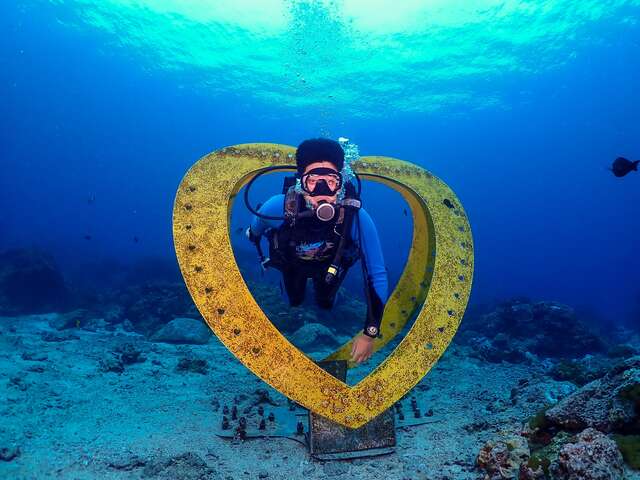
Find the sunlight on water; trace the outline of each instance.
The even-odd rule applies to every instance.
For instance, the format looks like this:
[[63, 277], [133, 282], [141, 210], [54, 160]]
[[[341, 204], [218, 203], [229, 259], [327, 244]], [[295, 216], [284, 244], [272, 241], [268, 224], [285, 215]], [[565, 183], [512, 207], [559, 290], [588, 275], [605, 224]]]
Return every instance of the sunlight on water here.
[[[232, 92], [239, 96], [250, 95], [267, 105], [282, 104], [294, 110], [304, 107], [336, 107], [362, 117], [399, 112], [467, 111], [487, 107], [507, 108], [503, 87], [528, 76], [557, 68], [571, 61], [585, 47], [607, 41], [617, 28], [636, 23], [640, 12], [640, 0], [584, 1], [433, 0], [429, 1], [355, 0], [308, 2], [288, 0], [246, 0], [227, 2], [160, 0], [50, 0], [61, 10], [60, 21], [74, 28], [98, 29], [108, 33], [109, 41], [124, 48], [124, 53], [141, 55], [148, 62], [144, 68], [174, 71], [184, 76], [185, 86], [200, 88], [214, 96]], [[599, 31], [597, 25], [605, 22], [609, 30]]]

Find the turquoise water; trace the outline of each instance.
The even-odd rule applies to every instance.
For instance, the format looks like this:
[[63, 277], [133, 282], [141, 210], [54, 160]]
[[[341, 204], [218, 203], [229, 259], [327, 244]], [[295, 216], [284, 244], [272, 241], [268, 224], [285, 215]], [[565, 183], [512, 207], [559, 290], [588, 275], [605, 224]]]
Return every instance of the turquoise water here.
[[[459, 448], [469, 466], [491, 428], [474, 430], [462, 439], [464, 404], [483, 409], [484, 388], [506, 397], [521, 377], [547, 374], [560, 351], [584, 340], [580, 329], [560, 333], [543, 325], [541, 335], [553, 345], [551, 361], [533, 346], [536, 362], [504, 345], [528, 348], [516, 329], [495, 340], [492, 330], [503, 305], [554, 302], [574, 310], [570, 317], [605, 336], [617, 332], [612, 344], [632, 342], [640, 324], [638, 172], [617, 179], [608, 168], [617, 156], [640, 160], [640, 1], [514, 1], [503, 0], [453, 1], [135, 0], [24, 0], [0, 3], [0, 206], [0, 326], [6, 353], [0, 366], [9, 379], [27, 371], [25, 385], [43, 385], [21, 354], [39, 349], [49, 353], [51, 364], [71, 357], [75, 363], [57, 377], [63, 411], [88, 432], [99, 428], [114, 397], [127, 420], [169, 426], [167, 416], [140, 420], [150, 390], [140, 379], [159, 374], [171, 387], [155, 386], [161, 406], [179, 417], [189, 432], [188, 408], [212, 402], [202, 392], [216, 392], [230, 402], [229, 375], [242, 387], [254, 380], [218, 343], [192, 348], [219, 368], [211, 378], [176, 376], [166, 359], [186, 352], [151, 340], [158, 330], [175, 317], [198, 318], [176, 265], [171, 228], [173, 201], [180, 180], [193, 163], [209, 152], [237, 143], [270, 142], [296, 146], [305, 138], [347, 136], [363, 154], [391, 156], [418, 164], [449, 184], [465, 207], [474, 236], [475, 272], [468, 317], [462, 321], [460, 343], [432, 384], [453, 419], [447, 432], [452, 445], [420, 443], [404, 444], [414, 455], [418, 444], [427, 457], [446, 458], [442, 451]], [[46, 387], [33, 394], [40, 402], [28, 412], [21, 396], [36, 391], [11, 380], [0, 394], [9, 399], [4, 413], [17, 419], [1, 426], [0, 447], [19, 437], [23, 451], [45, 455], [47, 434], [66, 449], [50, 453], [61, 478], [99, 478], [112, 467], [96, 466], [89, 473], [73, 455], [73, 432], [31, 424], [33, 411], [51, 413]], [[399, 195], [385, 187], [364, 181], [363, 202], [378, 228], [392, 287], [402, 273], [411, 239], [412, 222]], [[336, 319], [312, 309], [292, 315], [280, 293], [277, 272], [259, 276], [255, 252], [240, 233], [251, 219], [240, 201], [232, 211], [232, 243], [241, 269], [268, 311], [284, 322], [330, 322]], [[97, 357], [110, 356], [121, 335], [135, 335], [149, 361], [130, 369], [139, 405], [126, 409], [127, 396], [118, 373], [100, 370]], [[338, 315], [356, 318], [363, 305], [361, 278], [356, 270], [347, 278]], [[78, 308], [86, 309], [75, 329], [80, 339], [40, 340], [62, 314]], [[105, 403], [77, 418], [85, 388], [114, 393]], [[251, 198], [257, 204], [280, 190], [282, 177], [258, 180]], [[17, 478], [40, 478], [24, 452], [18, 464], [0, 462]], [[129, 427], [107, 422], [104, 446], [133, 434]], [[449, 368], [461, 368], [466, 397], [447, 381]], [[470, 332], [486, 337], [501, 354], [486, 354], [481, 341], [468, 339]], [[342, 340], [352, 333], [342, 324], [332, 333]], [[533, 413], [518, 404], [509, 419]], [[96, 341], [84, 327], [93, 324], [103, 337]], [[439, 462], [453, 478], [468, 478]], [[474, 410], [470, 415], [496, 417], [488, 410]], [[545, 303], [543, 311], [563, 311], [563, 307]], [[191, 437], [176, 435], [176, 445], [186, 445]], [[192, 415], [209, 420], [205, 407]], [[100, 330], [100, 318], [114, 329]], [[475, 351], [482, 361], [465, 359]]]

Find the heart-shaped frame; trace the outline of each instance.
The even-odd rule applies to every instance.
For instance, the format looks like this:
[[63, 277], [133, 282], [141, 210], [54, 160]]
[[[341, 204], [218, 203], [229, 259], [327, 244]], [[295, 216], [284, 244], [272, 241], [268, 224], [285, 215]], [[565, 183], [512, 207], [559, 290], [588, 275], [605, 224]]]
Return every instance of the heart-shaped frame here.
[[[203, 157], [194, 164], [184, 177], [176, 194], [173, 213], [174, 244], [180, 268], [191, 296], [204, 319], [223, 344], [252, 372], [286, 396], [312, 411], [349, 428], [358, 428], [389, 408], [417, 384], [440, 358], [456, 332], [468, 302], [473, 272], [473, 242], [467, 217], [455, 194], [440, 180], [417, 165], [393, 158], [373, 156], [362, 157], [351, 166], [361, 178], [383, 183], [400, 192], [410, 206], [414, 221], [413, 237], [406, 268], [385, 307], [380, 338], [374, 342], [377, 350], [393, 337], [419, 308], [414, 324], [392, 353], [364, 379], [352, 387], [329, 374], [285, 338], [269, 320], [251, 294], [236, 264], [230, 240], [230, 211], [238, 191], [257, 174], [269, 166], [294, 164], [295, 147], [275, 144], [243, 144], [223, 148]], [[326, 359], [348, 359], [351, 341]]]

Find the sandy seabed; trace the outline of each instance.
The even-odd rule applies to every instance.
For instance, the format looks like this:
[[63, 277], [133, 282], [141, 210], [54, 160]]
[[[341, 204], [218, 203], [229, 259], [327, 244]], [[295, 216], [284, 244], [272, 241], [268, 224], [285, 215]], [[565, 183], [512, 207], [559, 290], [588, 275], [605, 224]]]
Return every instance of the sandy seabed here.
[[[286, 399], [243, 367], [215, 337], [206, 345], [177, 345], [148, 342], [140, 335], [118, 329], [89, 331], [80, 328], [65, 331], [72, 339], [61, 341], [45, 341], [42, 336], [54, 331], [47, 323], [53, 314], [0, 318], [0, 448], [20, 450], [12, 460], [0, 461], [0, 479], [137, 479], [141, 478], [236, 479], [392, 479], [483, 479], [474, 462], [483, 444], [504, 432], [520, 432], [525, 421], [543, 405], [545, 400], [512, 403], [512, 389], [525, 378], [531, 386], [539, 382], [542, 391], [556, 383], [533, 365], [487, 363], [469, 356], [467, 348], [453, 343], [436, 366], [416, 387], [425, 411], [431, 408], [433, 423], [397, 431], [397, 448], [393, 454], [347, 461], [321, 461], [312, 459], [302, 444], [286, 439], [253, 439], [241, 441], [220, 438], [213, 433], [220, 423], [222, 406], [234, 404], [234, 398], [255, 399], [257, 389], [266, 388], [273, 399], [286, 406]], [[143, 351], [144, 361], [126, 366], [123, 373], [103, 372], [100, 362], [124, 343], [132, 343]], [[206, 359], [210, 368], [206, 374], [175, 370], [179, 360], [187, 356]], [[628, 480], [640, 480], [640, 472], [626, 471]], [[382, 359], [376, 354], [370, 363], [378, 364]]]

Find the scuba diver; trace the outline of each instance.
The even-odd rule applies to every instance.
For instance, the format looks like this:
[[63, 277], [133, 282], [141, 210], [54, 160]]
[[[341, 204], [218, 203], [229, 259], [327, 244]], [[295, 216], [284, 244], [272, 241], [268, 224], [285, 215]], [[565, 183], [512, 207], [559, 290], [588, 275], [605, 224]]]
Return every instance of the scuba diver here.
[[[313, 281], [316, 305], [324, 309], [332, 309], [338, 289], [350, 267], [360, 258], [362, 267], [367, 303], [367, 313], [363, 331], [354, 340], [351, 352], [352, 360], [358, 363], [369, 359], [373, 350], [373, 339], [378, 336], [384, 307], [388, 297], [388, 280], [379, 238], [373, 221], [360, 202], [360, 180], [345, 162], [345, 153], [340, 143], [329, 139], [319, 138], [302, 141], [295, 152], [297, 175], [285, 179], [283, 193], [272, 196], [255, 211], [248, 202], [249, 183], [245, 191], [245, 203], [254, 216], [245, 234], [256, 247], [264, 268], [273, 267], [281, 271], [284, 285], [291, 307], [303, 303], [308, 277]], [[269, 244], [269, 257], [265, 259], [259, 244], [263, 235], [267, 237]], [[351, 181], [351, 177], [357, 180], [358, 190]], [[288, 167], [270, 167], [274, 169]]]

